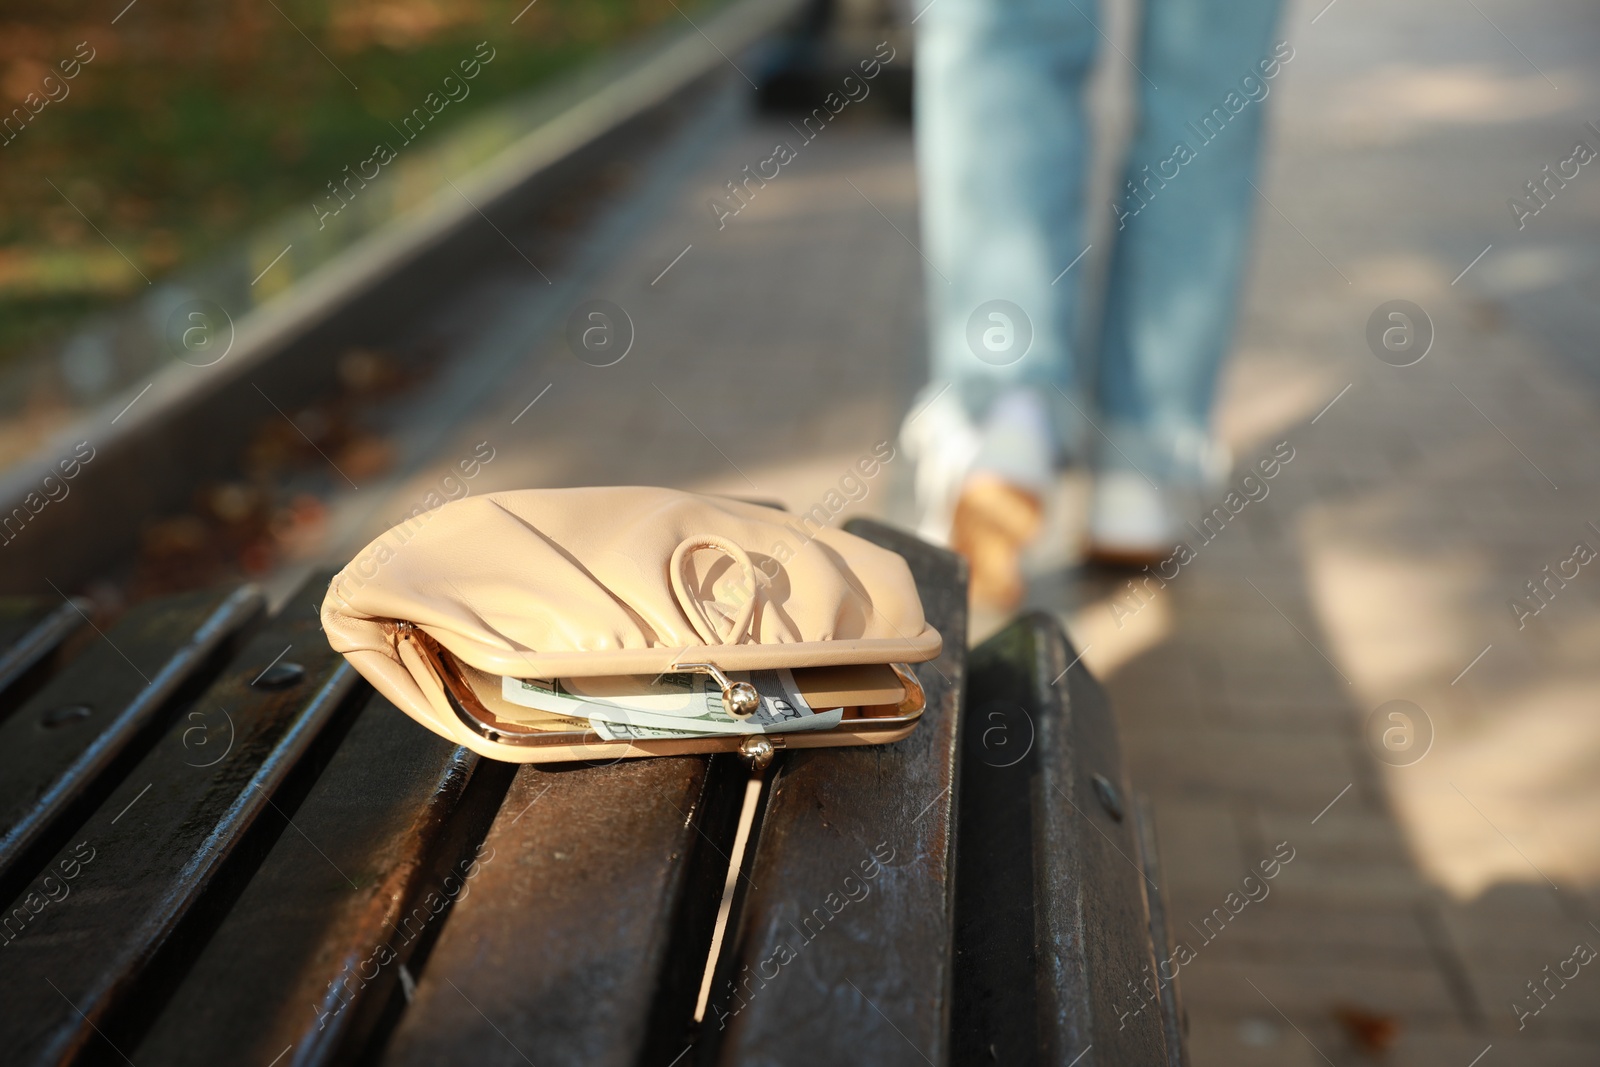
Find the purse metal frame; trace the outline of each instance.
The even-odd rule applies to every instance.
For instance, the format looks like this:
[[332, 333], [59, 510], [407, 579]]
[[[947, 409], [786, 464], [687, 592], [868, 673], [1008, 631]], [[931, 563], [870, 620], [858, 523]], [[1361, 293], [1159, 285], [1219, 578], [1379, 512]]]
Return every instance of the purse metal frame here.
[[889, 664], [907, 688], [907, 695], [893, 716], [868, 716], [843, 720], [839, 727], [823, 730], [634, 741], [604, 739], [594, 730], [534, 730], [511, 728], [482, 705], [470, 685], [460, 674], [455, 657], [414, 624], [400, 623], [395, 639], [409, 642], [438, 680], [446, 701], [457, 720], [473, 734], [494, 744], [526, 748], [599, 748], [594, 758], [616, 754], [620, 745], [622, 757], [723, 752], [737, 752], [757, 770], [764, 769], [779, 749], [825, 747], [892, 742], [908, 734], [920, 719], [926, 705], [925, 691], [913, 672], [904, 664]]

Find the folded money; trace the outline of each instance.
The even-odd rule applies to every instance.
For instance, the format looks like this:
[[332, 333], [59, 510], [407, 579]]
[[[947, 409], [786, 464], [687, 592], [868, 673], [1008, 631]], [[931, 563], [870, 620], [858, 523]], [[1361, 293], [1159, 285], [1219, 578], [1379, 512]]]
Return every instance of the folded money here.
[[[590, 726], [603, 740], [668, 740], [720, 736], [700, 729], [679, 729], [626, 724], [590, 719]], [[804, 721], [806, 725], [790, 727], [788, 731], [781, 727], [766, 732], [790, 732], [794, 730], [811, 730], [830, 729], [841, 724], [844, 709], [835, 709], [831, 711], [818, 713]]]
[[747, 718], [737, 719], [727, 713], [718, 687], [704, 674], [668, 673], [652, 678], [646, 676], [539, 680], [502, 676], [501, 696], [506, 702], [541, 712], [639, 730], [666, 730], [669, 736], [702, 736], [770, 733], [832, 728], [842, 722], [842, 707], [819, 714], [804, 700], [789, 669], [729, 673], [731, 678], [752, 684], [760, 698], [759, 708]]

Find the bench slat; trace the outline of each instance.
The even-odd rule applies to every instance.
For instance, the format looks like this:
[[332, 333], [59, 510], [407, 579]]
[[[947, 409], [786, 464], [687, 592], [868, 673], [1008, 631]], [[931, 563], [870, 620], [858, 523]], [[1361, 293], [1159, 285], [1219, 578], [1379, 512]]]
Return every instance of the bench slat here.
[[746, 774], [736, 757], [719, 756], [628, 760], [609, 766], [525, 766], [520, 770], [484, 843], [480, 872], [451, 914], [387, 1051], [386, 1064], [428, 1067], [442, 1063], [471, 1063], [479, 1067], [628, 1067], [647, 1062], [666, 1064], [683, 1051], [708, 949]]
[[4, 719], [29, 693], [28, 677], [46, 666], [46, 662], [79, 630], [86, 627], [92, 604], [84, 598], [71, 598], [52, 607], [32, 598], [5, 598], [0, 604], [0, 719]]
[[703, 1027], [707, 1041], [720, 1041], [716, 1062], [727, 1064], [871, 1063], [916, 1066], [948, 1063], [952, 947], [955, 765], [967, 628], [965, 566], [956, 556], [877, 523], [856, 520], [847, 530], [904, 555], [917, 582], [926, 615], [945, 640], [940, 659], [916, 667], [929, 701], [922, 721], [910, 737], [894, 745], [788, 752], [776, 767], [733, 948], [716, 976]]
[[511, 765], [488, 762], [420, 727], [383, 698], [374, 696], [359, 715], [318, 781], [293, 814], [295, 830], [281, 836], [131, 1058], [133, 1062], [202, 1067], [224, 1062], [280, 1063], [284, 1066], [344, 1062], [370, 1033], [400, 985], [399, 970], [442, 924], [445, 903], [470, 893], [475, 877], [471, 845], [480, 840], [511, 778]]
[[[893, 746], [782, 752], [771, 771], [702, 1027], [690, 1025], [748, 773], [735, 757], [690, 757], [521, 768], [481, 759], [420, 728], [364, 686], [316, 627], [320, 582], [307, 586], [228, 663], [262, 611], [254, 589], [187, 596], [137, 610], [0, 722], [0, 818], [10, 811], [11, 885], [1, 885], [0, 1045], [9, 1063], [146, 1062], [185, 1065], [246, 1061], [293, 1067], [349, 1062], [578, 1065], [875, 1063], [1186, 1064], [1176, 983], [1147, 996], [1145, 984], [1170, 946], [1149, 808], [1128, 789], [1109, 705], [1052, 616], [1024, 615], [967, 657], [965, 566], [955, 555], [873, 522], [852, 522], [851, 531], [903, 554], [946, 649], [918, 669], [929, 706], [916, 732]], [[84, 621], [69, 602], [27, 631], [35, 667]], [[39, 716], [70, 702], [95, 709], [46, 731]], [[266, 666], [292, 662], [304, 669], [256, 686]]]
[[[270, 797], [355, 688], [357, 676], [327, 645], [311, 610], [321, 591], [302, 595], [247, 646], [236, 662], [194, 702], [194, 710], [173, 724], [77, 831], [23, 895], [12, 901], [2, 918], [20, 921], [0, 976], [0, 1043], [12, 1063], [67, 1063], [93, 1046], [103, 1057], [122, 1057], [100, 1043], [131, 1044], [130, 1033], [149, 1016], [132, 994], [162, 988], [198, 944], [195, 929], [184, 925], [263, 814], [276, 814]], [[300, 683], [281, 689], [259, 688], [250, 683], [288, 647], [306, 673]], [[284, 826], [279, 815], [268, 827], [274, 834]]]
[[180, 692], [198, 686], [245, 629], [259, 617], [263, 603], [260, 592], [249, 586], [230, 592], [209, 591], [137, 607], [5, 721], [0, 722], [0, 899], [9, 899], [37, 864], [24, 861], [55, 850], [61, 842], [51, 838], [52, 828], [93, 803], [112, 783], [112, 770], [158, 727]]
[[[1166, 885], [1161, 869], [1153, 804], [1141, 793], [1135, 797], [1134, 812], [1137, 817], [1141, 865], [1158, 891], [1152, 890], [1148, 895], [1151, 940], [1159, 960], [1173, 959], [1175, 946], [1170, 914], [1165, 903]], [[1162, 1018], [1168, 1053], [1167, 1067], [1189, 1067], [1185, 1030], [1186, 1025], [1179, 974], [1174, 974], [1172, 981], [1160, 987]]]
[[961, 1062], [996, 1056], [1000, 1062], [1094, 1065], [1169, 1064], [1163, 1006], [1147, 1001], [1141, 986], [1155, 968], [1147, 894], [1157, 890], [1140, 864], [1141, 842], [1108, 702], [1052, 617], [1037, 612], [1018, 619], [973, 652], [970, 682], [973, 699], [962, 778], [957, 994], [953, 1027]]

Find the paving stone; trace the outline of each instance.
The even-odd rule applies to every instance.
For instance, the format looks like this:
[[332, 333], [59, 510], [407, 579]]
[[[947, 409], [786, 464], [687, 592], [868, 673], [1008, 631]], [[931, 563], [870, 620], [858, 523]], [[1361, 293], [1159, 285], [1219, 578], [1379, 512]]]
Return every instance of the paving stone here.
[[1269, 1001], [1296, 1022], [1328, 1019], [1342, 1005], [1410, 1020], [1430, 1019], [1443, 1025], [1457, 1019], [1457, 1009], [1436, 970], [1428, 966], [1396, 965], [1381, 967], [1344, 965], [1307, 955], [1269, 962], [1241, 962], [1216, 954], [1209, 955], [1203, 946], [1196, 961], [1179, 972], [1184, 982], [1183, 995], [1190, 1010], [1239, 1013], [1270, 1009]]

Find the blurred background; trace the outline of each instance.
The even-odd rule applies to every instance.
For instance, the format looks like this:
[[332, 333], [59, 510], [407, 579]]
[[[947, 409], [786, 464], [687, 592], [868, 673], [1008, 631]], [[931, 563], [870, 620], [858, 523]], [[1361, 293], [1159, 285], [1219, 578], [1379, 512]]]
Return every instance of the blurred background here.
[[[644, 0], [270, 0], [262, 5], [136, 1], [0, 10], [0, 589], [89, 595], [104, 620], [149, 597], [247, 576], [279, 597], [406, 516], [467, 494], [540, 485], [659, 484], [783, 500], [791, 509], [911, 521], [911, 464], [898, 452], [871, 481], [850, 478], [856, 459], [895, 444], [900, 420], [927, 374], [909, 89], [921, 3]], [[1277, 35], [1296, 51], [1274, 84], [1248, 282], [1217, 418], [1242, 470], [1286, 443], [1294, 457], [1252, 504], [1155, 595], [1080, 564], [1083, 477], [1068, 469], [1028, 565], [1028, 605], [1062, 614], [1088, 668], [1111, 690], [1133, 779], [1154, 799], [1175, 925], [1197, 952], [1181, 973], [1195, 1064], [1595, 1064], [1600, 1049], [1600, 900], [1600, 468], [1596, 464], [1600, 271], [1600, 12], [1575, 0], [1315, 0], [1289, 3]], [[1096, 15], [1105, 38], [1090, 107], [1101, 160], [1129, 136], [1135, 6], [1111, 0]], [[1198, 927], [1284, 841], [1294, 853], [1270, 892], [1209, 937]], [[1085, 291], [1097, 291], [1112, 230], [1113, 173], [1101, 165], [1090, 182]], [[1421, 309], [1414, 363], [1371, 341], [1370, 321], [1393, 300]], [[601, 320], [604, 350], [573, 341]], [[863, 89], [825, 106], [853, 71]], [[971, 641], [1002, 621], [979, 616]]]

